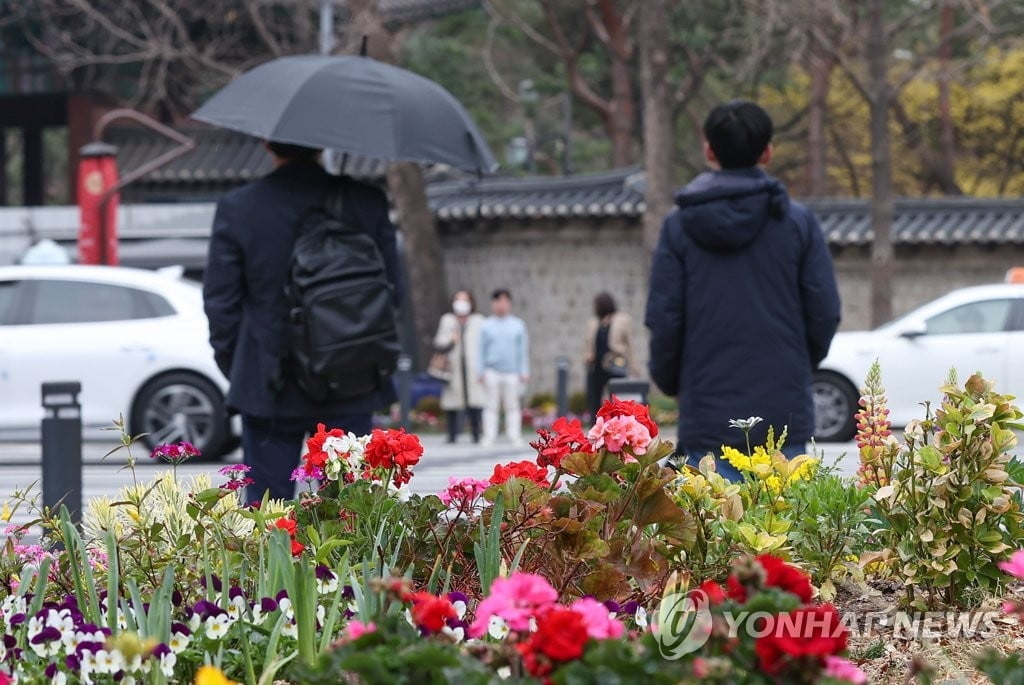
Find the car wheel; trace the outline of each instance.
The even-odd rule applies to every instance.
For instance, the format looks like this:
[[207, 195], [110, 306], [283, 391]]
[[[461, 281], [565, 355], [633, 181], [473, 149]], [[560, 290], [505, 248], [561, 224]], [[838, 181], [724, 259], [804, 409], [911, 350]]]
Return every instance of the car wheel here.
[[157, 377], [146, 384], [138, 394], [132, 410], [132, 430], [134, 434], [143, 433], [145, 442], [150, 449], [160, 444], [187, 441], [192, 443], [202, 454], [204, 460], [220, 460], [229, 446], [230, 432], [223, 396], [219, 389], [203, 377], [191, 373], [177, 372]]
[[813, 394], [815, 414], [815, 439], [822, 442], [843, 442], [851, 440], [856, 432], [855, 414], [857, 410], [859, 397], [854, 387], [846, 378], [832, 372], [816, 372], [813, 381]]

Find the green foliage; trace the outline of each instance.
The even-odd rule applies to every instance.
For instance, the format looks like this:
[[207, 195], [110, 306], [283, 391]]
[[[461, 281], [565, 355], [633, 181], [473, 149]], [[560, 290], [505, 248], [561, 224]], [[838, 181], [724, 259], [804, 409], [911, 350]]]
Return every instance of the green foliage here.
[[795, 523], [789, 533], [789, 539], [794, 559], [799, 560], [819, 588], [824, 599], [829, 600], [835, 595], [835, 582], [851, 575], [860, 576], [859, 565], [850, 562], [856, 560], [870, 534], [869, 523], [870, 492], [836, 475], [820, 475], [813, 479], [798, 483], [792, 490], [792, 519]]
[[988, 648], [975, 658], [975, 664], [979, 670], [987, 676], [995, 685], [1024, 685], [1024, 653], [1018, 652], [1005, 656], [993, 648]]
[[917, 607], [962, 605], [970, 588], [981, 588], [993, 593], [1003, 584], [1003, 575], [996, 565], [1024, 534], [1018, 491], [1021, 485], [1009, 477], [1010, 452], [1017, 440], [1013, 430], [1020, 430], [1022, 414], [1009, 397], [994, 392], [992, 383], [974, 374], [962, 388], [948, 384], [943, 389], [945, 397], [935, 416], [907, 428], [905, 448], [893, 454], [884, 469], [891, 475], [890, 484], [875, 491], [876, 509], [885, 526], [878, 532], [886, 544], [872, 560], [886, 564], [904, 581], [910, 602]]

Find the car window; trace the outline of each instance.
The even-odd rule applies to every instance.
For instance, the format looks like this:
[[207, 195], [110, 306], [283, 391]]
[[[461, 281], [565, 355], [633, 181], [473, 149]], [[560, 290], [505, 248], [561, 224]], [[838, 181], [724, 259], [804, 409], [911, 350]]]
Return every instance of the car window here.
[[75, 281], [47, 280], [34, 281], [32, 302], [29, 308], [29, 324], [52, 324], [98, 322], [142, 319], [165, 315], [171, 306], [157, 296], [163, 314], [155, 310], [151, 294], [137, 289], [110, 284]]
[[926, 323], [927, 334], [932, 335], [1000, 332], [1006, 330], [1006, 324], [1013, 305], [1013, 299], [1000, 299], [975, 302], [958, 306], [929, 318]]
[[0, 325], [10, 322], [14, 305], [14, 299], [17, 281], [0, 281]]

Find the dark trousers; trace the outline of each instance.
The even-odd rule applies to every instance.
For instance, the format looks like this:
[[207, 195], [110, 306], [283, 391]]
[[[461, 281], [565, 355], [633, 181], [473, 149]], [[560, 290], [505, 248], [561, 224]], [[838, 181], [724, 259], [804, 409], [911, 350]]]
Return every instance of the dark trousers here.
[[482, 413], [482, 409], [471, 407], [464, 410], [447, 410], [446, 415], [447, 433], [449, 442], [455, 442], [457, 436], [461, 433], [466, 417], [468, 416], [471, 432], [474, 442], [479, 442], [481, 433]]
[[594, 423], [597, 413], [602, 406], [604, 391], [611, 377], [601, 369], [593, 368], [587, 372], [587, 405], [590, 421]]
[[295, 483], [289, 479], [293, 471], [297, 468], [305, 437], [315, 431], [317, 423], [323, 422], [328, 429], [339, 428], [357, 435], [368, 435], [372, 429], [372, 412], [314, 419], [298, 418], [280, 418], [270, 419], [243, 415], [243, 430], [242, 434], [243, 462], [252, 469], [247, 475], [255, 481], [247, 489], [246, 495], [249, 502], [261, 501], [267, 491], [272, 499], [292, 499], [295, 495]]

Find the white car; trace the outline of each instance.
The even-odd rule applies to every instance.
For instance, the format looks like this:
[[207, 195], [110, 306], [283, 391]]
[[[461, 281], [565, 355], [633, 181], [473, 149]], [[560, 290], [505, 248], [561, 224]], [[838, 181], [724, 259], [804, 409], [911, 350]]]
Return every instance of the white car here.
[[38, 439], [43, 411], [41, 405], [41, 383], [56, 381], [78, 381], [82, 385], [80, 401], [84, 438], [114, 441], [116, 436], [102, 430], [123, 414], [132, 434], [145, 433], [148, 446], [188, 439], [208, 458], [217, 458], [237, 444], [225, 408], [226, 380], [215, 365], [199, 285], [180, 278], [180, 274], [109, 266], [0, 266], [0, 437], [7, 439]]
[[924, 402], [929, 401], [934, 411], [941, 397], [939, 389], [945, 382], [951, 368], [955, 368], [961, 383], [977, 370], [994, 383], [996, 391], [1024, 398], [1024, 284], [999, 284], [956, 290], [872, 331], [839, 333], [835, 336], [829, 354], [815, 375], [816, 438], [821, 441], [843, 441], [852, 439], [856, 430], [854, 419], [861, 388], [872, 361], [879, 359], [893, 426], [905, 426], [911, 420], [925, 416]]

